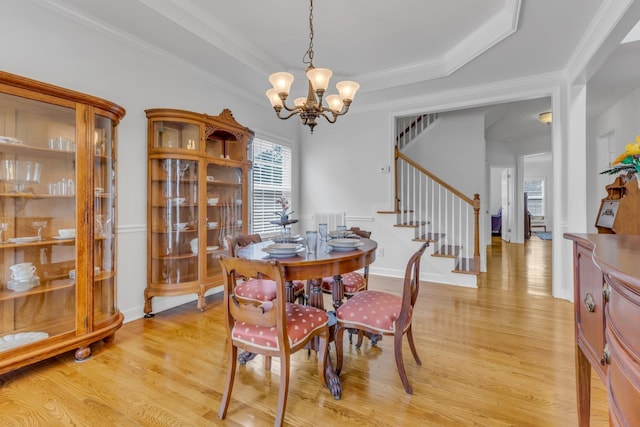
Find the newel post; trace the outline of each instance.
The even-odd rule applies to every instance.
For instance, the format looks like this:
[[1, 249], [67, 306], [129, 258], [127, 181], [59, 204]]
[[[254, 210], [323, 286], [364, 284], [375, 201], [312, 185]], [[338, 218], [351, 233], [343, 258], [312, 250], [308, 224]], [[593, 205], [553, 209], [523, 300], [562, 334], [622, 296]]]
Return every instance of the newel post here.
[[474, 272], [479, 273], [480, 271], [480, 243], [479, 224], [480, 202], [480, 198], [479, 194], [474, 194], [473, 204], [474, 214]]

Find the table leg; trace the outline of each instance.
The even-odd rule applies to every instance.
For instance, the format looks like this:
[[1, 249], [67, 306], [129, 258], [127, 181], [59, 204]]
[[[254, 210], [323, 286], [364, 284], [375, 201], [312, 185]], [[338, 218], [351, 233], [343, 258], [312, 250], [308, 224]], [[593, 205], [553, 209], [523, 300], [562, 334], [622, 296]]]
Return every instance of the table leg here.
[[342, 279], [341, 275], [336, 275], [332, 277], [334, 278], [332, 289], [333, 307], [337, 310], [343, 302], [344, 292]]

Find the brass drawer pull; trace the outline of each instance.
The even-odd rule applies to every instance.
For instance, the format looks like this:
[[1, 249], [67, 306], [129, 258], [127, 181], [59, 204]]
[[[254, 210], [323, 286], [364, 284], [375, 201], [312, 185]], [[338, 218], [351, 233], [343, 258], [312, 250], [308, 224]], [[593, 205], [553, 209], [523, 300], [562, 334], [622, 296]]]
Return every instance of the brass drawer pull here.
[[604, 299], [605, 302], [609, 302], [610, 294], [611, 294], [611, 290], [609, 285], [605, 283], [602, 291]]
[[584, 299], [584, 305], [588, 312], [594, 312], [596, 304], [592, 294], [588, 293]]

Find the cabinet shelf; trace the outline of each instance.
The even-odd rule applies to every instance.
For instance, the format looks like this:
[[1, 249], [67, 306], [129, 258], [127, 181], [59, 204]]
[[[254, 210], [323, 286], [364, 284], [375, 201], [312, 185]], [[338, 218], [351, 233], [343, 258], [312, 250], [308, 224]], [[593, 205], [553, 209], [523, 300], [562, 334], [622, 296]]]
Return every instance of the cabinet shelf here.
[[76, 281], [69, 279], [65, 281], [56, 281], [56, 283], [49, 282], [45, 282], [45, 283], [24, 291], [13, 291], [4, 289], [0, 291], [0, 301], [22, 298], [28, 296], [36, 295], [44, 293], [52, 292], [63, 289], [70, 288], [74, 286]]
[[[0, 192], [0, 198], [6, 198], [37, 199], [73, 199], [76, 195], [53, 195], [37, 193], [32, 193], [22, 192], [18, 193], [14, 192]], [[6, 185], [11, 183], [5, 182]]]
[[57, 245], [64, 245], [75, 244], [75, 239], [72, 238], [68, 239], [59, 239], [61, 240], [43, 238], [43, 240], [34, 241], [32, 242], [18, 243], [6, 242], [0, 243], [0, 249], [7, 248], [14, 248], [35, 247], [39, 247]]
[[66, 151], [46, 148], [24, 144], [2, 144], [0, 147], [4, 154], [15, 155], [23, 155], [28, 154], [29, 156], [65, 159], [75, 159], [75, 151]]

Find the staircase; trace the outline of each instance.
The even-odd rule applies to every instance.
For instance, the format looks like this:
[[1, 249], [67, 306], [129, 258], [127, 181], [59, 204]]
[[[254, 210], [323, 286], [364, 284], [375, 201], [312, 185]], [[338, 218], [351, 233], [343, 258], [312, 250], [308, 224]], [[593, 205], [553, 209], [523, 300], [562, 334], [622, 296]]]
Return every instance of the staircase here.
[[479, 231], [479, 218], [480, 202], [479, 195], [475, 194], [473, 198], [468, 197], [403, 154], [400, 150], [422, 132], [437, 121], [437, 115], [429, 114], [415, 117], [408, 123], [398, 124], [399, 131], [396, 140], [394, 165], [395, 169], [395, 210], [381, 213], [396, 215], [396, 227], [406, 227], [415, 229], [413, 240], [417, 242], [429, 242], [432, 248], [431, 257], [442, 258], [452, 273], [475, 276], [472, 280], [460, 278], [461, 284], [474, 286], [480, 270]]

